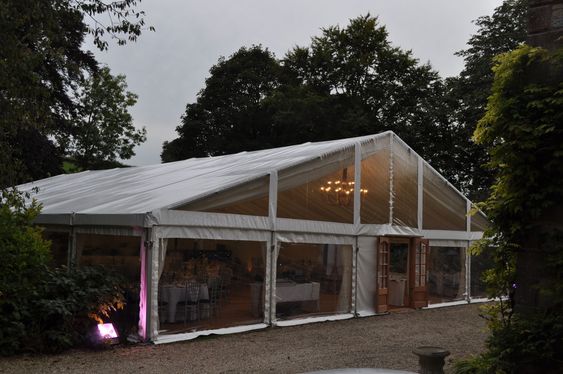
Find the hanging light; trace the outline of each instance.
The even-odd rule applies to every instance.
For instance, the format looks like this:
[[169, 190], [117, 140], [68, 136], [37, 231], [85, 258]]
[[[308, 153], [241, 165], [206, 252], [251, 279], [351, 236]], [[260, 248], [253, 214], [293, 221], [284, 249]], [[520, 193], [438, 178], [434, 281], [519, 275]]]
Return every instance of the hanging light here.
[[[331, 205], [337, 205], [346, 207], [350, 205], [353, 200], [355, 185], [355, 181], [347, 181], [347, 170], [345, 167], [342, 174], [342, 179], [332, 180], [327, 181], [320, 189], [321, 193], [325, 196], [326, 201]], [[360, 189], [360, 195], [362, 198], [368, 193], [368, 189]]]

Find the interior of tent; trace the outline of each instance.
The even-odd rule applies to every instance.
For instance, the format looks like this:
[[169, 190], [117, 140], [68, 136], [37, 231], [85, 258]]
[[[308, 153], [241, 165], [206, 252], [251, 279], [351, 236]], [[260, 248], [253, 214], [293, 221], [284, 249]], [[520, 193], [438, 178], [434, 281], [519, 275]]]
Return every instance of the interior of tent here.
[[[162, 165], [161, 178], [167, 170], [198, 170], [184, 183], [196, 192], [186, 197], [179, 195], [173, 205], [170, 194], [161, 192], [168, 202], [145, 216], [142, 226], [119, 224], [114, 216], [72, 215], [72, 227], [62, 224], [45, 224], [45, 234], [53, 243], [54, 261], [72, 266], [99, 265], [112, 268], [124, 276], [130, 308], [123, 314], [129, 325], [138, 327], [138, 334], [152, 341], [166, 341], [166, 337], [188, 338], [211, 331], [218, 333], [240, 331], [240, 327], [296, 324], [308, 321], [380, 314], [408, 308], [417, 308], [478, 300], [485, 295], [481, 275], [491, 261], [485, 256], [473, 256], [468, 249], [473, 241], [479, 239], [488, 223], [482, 212], [470, 216], [471, 202], [392, 132], [387, 133], [335, 142], [311, 143], [274, 150], [232, 155], [240, 169], [228, 164], [230, 156], [214, 159], [188, 160], [189, 164]], [[207, 168], [214, 171], [211, 177], [200, 183], [197, 178], [206, 173]], [[172, 183], [163, 179], [162, 185], [168, 189]], [[129, 180], [136, 172], [127, 170]], [[178, 195], [182, 185], [175, 181]]]

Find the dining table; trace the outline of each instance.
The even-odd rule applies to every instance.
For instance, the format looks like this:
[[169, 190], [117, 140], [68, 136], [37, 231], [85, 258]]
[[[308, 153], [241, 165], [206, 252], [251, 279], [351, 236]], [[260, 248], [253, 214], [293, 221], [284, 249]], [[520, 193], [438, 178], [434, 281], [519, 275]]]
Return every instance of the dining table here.
[[[190, 293], [190, 287], [186, 288], [186, 284], [180, 284], [175, 284], [162, 285], [161, 289], [161, 294], [159, 297], [161, 301], [167, 303], [167, 311], [165, 320], [169, 323], [176, 323], [176, 312], [178, 303], [187, 301], [196, 302], [200, 300], [209, 300], [209, 293], [207, 283], [199, 283], [199, 298], [196, 297], [195, 293]], [[188, 293], [189, 300], [186, 300], [186, 294]], [[188, 292], [186, 292], [187, 288]]]

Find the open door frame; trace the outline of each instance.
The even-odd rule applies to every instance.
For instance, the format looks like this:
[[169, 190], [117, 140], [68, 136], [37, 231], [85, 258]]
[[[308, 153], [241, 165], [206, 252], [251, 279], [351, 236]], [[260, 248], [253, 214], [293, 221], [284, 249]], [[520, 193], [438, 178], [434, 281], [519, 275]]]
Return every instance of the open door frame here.
[[429, 242], [427, 239], [417, 238], [411, 239], [409, 265], [409, 284], [410, 306], [413, 308], [420, 308], [428, 306], [427, 278], [427, 270], [429, 246]]
[[389, 295], [388, 283], [389, 281], [390, 251], [390, 246], [391, 240], [387, 237], [379, 237], [377, 241], [377, 247], [376, 254], [377, 252], [376, 271], [376, 286], [375, 309], [377, 313], [385, 313], [388, 311]]

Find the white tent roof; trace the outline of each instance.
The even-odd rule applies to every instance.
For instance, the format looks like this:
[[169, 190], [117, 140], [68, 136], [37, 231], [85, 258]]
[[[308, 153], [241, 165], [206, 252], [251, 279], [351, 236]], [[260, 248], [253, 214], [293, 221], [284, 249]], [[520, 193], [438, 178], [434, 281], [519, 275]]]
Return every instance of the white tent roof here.
[[141, 214], [193, 201], [197, 199], [267, 175], [272, 171], [277, 171], [354, 146], [357, 143], [364, 143], [374, 139], [389, 136], [391, 132], [386, 132], [381, 134], [330, 141], [303, 144], [278, 148], [213, 157], [189, 159], [175, 162], [145, 166], [94, 171], [60, 175], [18, 186], [21, 191], [31, 192], [35, 186], [40, 190], [32, 196], [43, 204], [42, 215], [57, 214]]
[[[195, 158], [171, 163], [60, 175], [18, 186], [21, 191], [28, 192], [44, 206], [37, 222], [44, 224], [122, 226], [151, 226], [162, 218], [163, 214], [177, 214], [176, 209], [201, 211], [198, 206], [211, 206], [229, 201], [235, 202], [267, 193], [267, 182], [264, 188], [264, 177], [276, 171], [277, 188], [284, 191], [323, 175], [328, 170], [335, 167], [342, 169], [342, 162], [354, 164], [354, 145], [361, 144], [362, 159], [377, 154], [396, 159], [394, 163], [390, 158], [388, 165], [381, 164], [379, 169], [371, 169], [371, 174], [365, 178], [376, 178], [375, 185], [379, 191], [370, 192], [372, 208], [395, 210], [397, 215], [390, 214], [380, 222], [385, 224], [392, 220], [392, 225], [416, 228], [416, 213], [426, 215], [418, 218], [419, 226], [424, 221], [425, 228], [447, 228], [450, 219], [457, 219], [456, 230], [464, 229], [466, 211], [469, 201], [391, 131], [380, 134], [339, 140], [311, 143], [215, 157]], [[288, 207], [287, 198], [285, 208], [297, 211], [303, 207], [302, 201], [291, 200]], [[424, 191], [421, 180], [417, 181], [417, 161], [419, 170], [424, 165]], [[384, 178], [394, 179], [395, 183], [388, 184]], [[346, 220], [329, 220], [333, 222], [349, 222]], [[385, 176], [386, 168], [394, 169]], [[228, 190], [227, 194], [223, 196], [217, 193]], [[298, 218], [287, 214], [285, 218]], [[392, 190], [391, 195], [387, 194], [386, 190]], [[33, 188], [39, 188], [35, 194]], [[423, 201], [428, 210], [422, 206]]]

